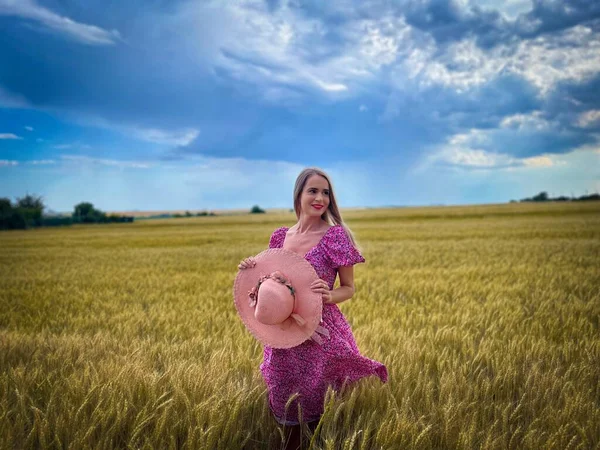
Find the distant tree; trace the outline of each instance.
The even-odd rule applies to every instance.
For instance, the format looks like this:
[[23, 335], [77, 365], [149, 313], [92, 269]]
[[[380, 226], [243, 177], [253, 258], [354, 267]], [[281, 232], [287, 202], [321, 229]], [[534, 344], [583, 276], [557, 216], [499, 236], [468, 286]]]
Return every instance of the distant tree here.
[[99, 210], [95, 209], [92, 203], [88, 202], [82, 202], [74, 206], [73, 219], [74, 223], [96, 223], [109, 221], [108, 220], [105, 213]]
[[17, 199], [15, 208], [18, 213], [22, 215], [27, 226], [40, 226], [42, 223], [42, 219], [43, 211], [45, 207], [41, 196], [35, 196], [28, 194], [24, 197]]
[[88, 202], [82, 202], [76, 205], [75, 204], [73, 216], [80, 217], [87, 217], [94, 209], [93, 204]]
[[0, 217], [10, 216], [9, 215], [13, 213], [12, 212], [13, 208], [10, 200], [11, 199], [3, 197], [5, 198], [0, 198]]
[[[520, 202], [542, 202], [551, 201], [560, 202], [583, 201], [596, 201], [600, 200], [600, 194], [596, 193], [594, 194], [575, 197], [572, 193], [570, 197], [562, 195], [558, 197], [549, 197], [547, 192], [543, 191], [538, 194], [534, 197], [521, 199]], [[513, 200], [510, 201], [512, 204]]]
[[261, 209], [258, 205], [254, 205], [251, 210], [250, 213], [252, 214], [261, 213], [265, 213], [265, 211]]
[[16, 206], [19, 207], [31, 209], [38, 209], [42, 212], [45, 207], [41, 196], [38, 197], [28, 194], [26, 196], [21, 198], [17, 198]]
[[9, 198], [0, 198], [0, 229], [13, 229], [13, 222], [14, 224], [13, 214], [17, 214], [14, 210], [11, 202]]

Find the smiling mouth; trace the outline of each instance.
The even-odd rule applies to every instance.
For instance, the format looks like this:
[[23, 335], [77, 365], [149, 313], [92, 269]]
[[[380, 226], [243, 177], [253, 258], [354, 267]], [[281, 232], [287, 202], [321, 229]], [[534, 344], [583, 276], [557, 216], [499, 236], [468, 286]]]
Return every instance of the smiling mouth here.
[[324, 207], [321, 205], [311, 205], [315, 208], [317, 209], [321, 209]]

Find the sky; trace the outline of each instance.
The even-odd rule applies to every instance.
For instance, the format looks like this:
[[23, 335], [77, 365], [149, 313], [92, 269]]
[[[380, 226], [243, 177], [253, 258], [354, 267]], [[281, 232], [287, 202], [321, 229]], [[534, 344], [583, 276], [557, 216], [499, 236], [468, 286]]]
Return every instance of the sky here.
[[318, 167], [329, 173], [339, 206], [346, 207], [412, 206], [502, 203], [546, 192], [552, 197], [585, 195], [600, 191], [600, 2], [585, 0], [366, 0], [290, 1], [132, 0], [125, 2], [98, 0], [0, 0], [0, 196], [15, 200], [28, 194], [41, 196], [48, 210], [67, 213], [83, 200], [104, 211], [210, 210], [293, 207], [294, 179], [304, 167]]

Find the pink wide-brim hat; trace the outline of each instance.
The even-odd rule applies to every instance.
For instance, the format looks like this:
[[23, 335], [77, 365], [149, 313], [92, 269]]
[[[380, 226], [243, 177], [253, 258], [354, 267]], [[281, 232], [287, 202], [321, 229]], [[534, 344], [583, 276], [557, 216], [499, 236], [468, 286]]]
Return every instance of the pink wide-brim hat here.
[[[310, 285], [319, 277], [311, 264], [299, 254], [283, 249], [266, 249], [254, 257], [256, 265], [248, 268], [239, 270], [235, 279], [233, 288], [234, 304], [242, 321], [251, 334], [264, 345], [275, 348], [292, 348], [311, 338], [317, 342], [323, 343], [317, 333], [328, 334], [320, 325], [323, 310], [322, 295], [311, 290]], [[294, 307], [292, 313], [300, 320], [289, 320], [285, 327], [280, 324], [270, 325], [261, 322], [256, 318], [257, 304], [261, 302], [260, 286], [258, 290], [257, 301], [253, 302], [250, 294], [262, 278], [269, 276], [275, 272], [279, 272], [287, 278], [295, 293]], [[284, 295], [292, 296], [289, 289], [278, 290]], [[269, 285], [269, 295], [272, 296], [273, 289]], [[282, 304], [289, 305], [286, 297]]]

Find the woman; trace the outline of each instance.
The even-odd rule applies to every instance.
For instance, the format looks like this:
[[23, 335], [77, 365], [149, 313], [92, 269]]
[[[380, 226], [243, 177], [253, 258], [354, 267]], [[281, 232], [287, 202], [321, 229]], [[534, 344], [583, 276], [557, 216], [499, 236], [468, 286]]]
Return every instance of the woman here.
[[[322, 324], [329, 332], [329, 337], [319, 344], [310, 339], [295, 347], [287, 349], [264, 347], [263, 362], [259, 367], [268, 388], [270, 408], [278, 422], [290, 426], [291, 433], [287, 448], [296, 448], [300, 437], [300, 421], [308, 422], [312, 429], [322, 415], [325, 394], [329, 385], [338, 391], [345, 382], [351, 382], [370, 375], [377, 375], [383, 382], [387, 381], [387, 369], [382, 363], [366, 358], [360, 354], [349, 325], [337, 305], [353, 296], [355, 289], [354, 284], [353, 265], [365, 261], [357, 248], [351, 232], [343, 222], [328, 175], [318, 168], [307, 168], [300, 173], [296, 180], [294, 191], [294, 207], [298, 221], [292, 228], [282, 227], [275, 230], [270, 237], [269, 248], [282, 248], [298, 253], [311, 263], [320, 278], [311, 285], [311, 290], [322, 294], [323, 305]], [[238, 267], [242, 269], [254, 266], [255, 261], [250, 257], [242, 261]], [[339, 272], [340, 287], [333, 289], [336, 277]], [[297, 397], [286, 407], [289, 399], [295, 393]], [[297, 413], [299, 404], [302, 416]]]

